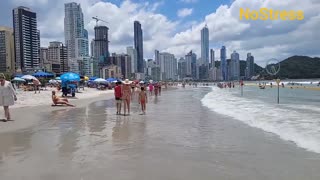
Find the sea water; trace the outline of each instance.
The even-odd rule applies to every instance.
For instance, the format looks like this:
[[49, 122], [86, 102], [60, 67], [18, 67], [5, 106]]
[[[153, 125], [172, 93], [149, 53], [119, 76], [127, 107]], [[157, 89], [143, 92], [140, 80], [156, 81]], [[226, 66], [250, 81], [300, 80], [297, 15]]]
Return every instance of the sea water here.
[[278, 135], [281, 139], [294, 142], [298, 146], [313, 152], [320, 153], [320, 91], [304, 89], [305, 88], [280, 88], [280, 104], [277, 104], [277, 97], [278, 91], [276, 85], [272, 88], [260, 89], [255, 86], [245, 86], [243, 90], [243, 96], [241, 96], [241, 91], [240, 87], [228, 89], [221, 89], [217, 87], [212, 87], [212, 90], [201, 100], [203, 105], [215, 112], [235, 119], [243, 122], [253, 127], [259, 128], [267, 132], [270, 132]]

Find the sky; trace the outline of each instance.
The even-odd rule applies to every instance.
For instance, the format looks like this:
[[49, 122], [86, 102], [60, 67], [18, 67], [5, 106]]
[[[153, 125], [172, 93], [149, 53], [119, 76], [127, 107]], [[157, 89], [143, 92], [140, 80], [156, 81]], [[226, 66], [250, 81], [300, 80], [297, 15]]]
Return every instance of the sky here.
[[[109, 26], [110, 52], [126, 53], [126, 46], [133, 46], [133, 23], [136, 19], [141, 22], [144, 35], [144, 55], [146, 59], [153, 58], [155, 49], [165, 52], [173, 53], [178, 59], [192, 50], [200, 57], [201, 48], [200, 37], [200, 30], [207, 24], [209, 31], [210, 48], [215, 49], [216, 59], [219, 60], [221, 46], [226, 46], [228, 59], [233, 51], [237, 51], [242, 59], [246, 59], [246, 54], [250, 52], [255, 58], [256, 63], [264, 67], [268, 60], [274, 58], [281, 60], [294, 55], [320, 56], [320, 0], [152, 0], [148, 1], [142, 0], [60, 0], [1, 0], [0, 11], [0, 26], [7, 26], [12, 27], [12, 9], [19, 6], [27, 6], [37, 13], [38, 27], [41, 34], [41, 46], [46, 47], [52, 41], [59, 41], [64, 42], [64, 3], [71, 2], [80, 3], [84, 14], [85, 27], [89, 33], [89, 43], [94, 35], [93, 27], [97, 24], [91, 17], [95, 16], [108, 22], [99, 24]], [[239, 20], [239, 14], [240, 8], [249, 8], [253, 10], [258, 10], [263, 7], [276, 10], [304, 10], [304, 19], [300, 21], [273, 21], [269, 20], [265, 21]]]

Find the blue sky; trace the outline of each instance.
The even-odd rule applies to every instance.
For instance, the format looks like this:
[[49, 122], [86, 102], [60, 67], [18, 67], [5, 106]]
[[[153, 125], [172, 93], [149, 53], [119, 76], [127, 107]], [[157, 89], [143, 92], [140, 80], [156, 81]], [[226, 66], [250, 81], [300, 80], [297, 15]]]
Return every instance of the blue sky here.
[[[281, 60], [293, 55], [297, 55], [320, 56], [319, 48], [320, 44], [320, 0], [314, 0], [198, 0], [153, 0], [149, 1], [141, 0], [73, 0], [81, 5], [85, 20], [85, 27], [89, 33], [89, 42], [93, 37], [93, 29], [96, 22], [90, 18], [96, 16], [109, 22], [110, 51], [118, 53], [126, 53], [126, 46], [133, 46], [133, 21], [138, 20], [141, 22], [144, 34], [144, 58], [153, 58], [155, 48], [163, 52], [173, 53], [178, 58], [182, 57], [192, 49], [200, 57], [200, 31], [206, 23], [208, 24], [210, 39], [210, 47], [216, 51], [216, 58], [219, 59], [220, 55], [219, 49], [222, 45], [226, 45], [228, 58], [233, 51], [239, 52], [241, 59], [245, 59], [247, 53], [250, 52], [254, 55], [257, 63], [263, 66], [266, 61], [272, 58], [276, 58]], [[52, 41], [59, 41], [64, 42], [64, 3], [73, 1], [71, 0], [6, 0], [1, 2], [0, 11], [0, 25], [12, 27], [12, 9], [18, 6], [23, 5], [29, 7], [38, 14], [38, 28], [41, 33], [41, 46], [46, 46]], [[261, 7], [272, 8], [278, 10], [303, 10], [306, 18], [302, 21], [243, 21], [239, 20], [239, 8], [246, 8], [257, 9]]]

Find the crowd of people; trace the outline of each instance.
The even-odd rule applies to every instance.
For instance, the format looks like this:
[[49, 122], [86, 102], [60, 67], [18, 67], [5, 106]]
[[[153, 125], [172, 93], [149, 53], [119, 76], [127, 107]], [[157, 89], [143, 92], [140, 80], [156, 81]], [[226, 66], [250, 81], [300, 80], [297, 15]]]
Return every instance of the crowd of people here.
[[[151, 80], [149, 83], [142, 82], [144, 81], [138, 82], [130, 82], [127, 78], [124, 82], [118, 81], [115, 86], [114, 89], [114, 93], [116, 104], [117, 111], [116, 114], [119, 115], [121, 114], [122, 106], [123, 103], [123, 115], [130, 115], [130, 106], [132, 101], [136, 98], [138, 99], [138, 103], [140, 104], [141, 108], [142, 114], [146, 114], [146, 105], [148, 102], [148, 96], [154, 96], [156, 97], [161, 95], [162, 88], [163, 84], [161, 82], [155, 83], [154, 84]], [[164, 84], [165, 88], [168, 85]]]

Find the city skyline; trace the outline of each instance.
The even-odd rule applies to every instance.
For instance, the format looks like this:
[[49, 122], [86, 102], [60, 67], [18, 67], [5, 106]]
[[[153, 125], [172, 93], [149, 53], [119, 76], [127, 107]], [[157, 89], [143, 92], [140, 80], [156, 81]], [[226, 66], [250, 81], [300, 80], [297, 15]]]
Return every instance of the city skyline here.
[[[227, 47], [227, 54], [231, 54], [234, 49], [240, 54], [240, 59], [246, 59], [246, 52], [253, 52], [258, 64], [264, 66], [267, 59], [274, 58], [281, 60], [292, 55], [299, 55], [318, 56], [316, 49], [318, 43], [316, 40], [319, 35], [316, 33], [319, 23], [319, 18], [315, 18], [318, 14], [316, 10], [319, 4], [310, 0], [294, 3], [292, 2], [282, 5], [277, 2], [269, 0], [270, 8], [277, 7], [295, 8], [301, 6], [302, 10], [308, 9], [308, 13], [303, 22], [292, 22], [286, 28], [287, 22], [280, 22], [276, 24], [268, 21], [264, 22], [255, 22], [255, 28], [249, 28], [253, 26], [253, 22], [243, 21], [238, 21], [235, 9], [244, 4], [243, 0], [215, 2], [212, 4], [212, 8], [206, 8], [203, 10], [203, 6], [206, 2], [199, 1], [192, 4], [179, 2], [175, 3], [170, 3], [166, 1], [162, 3], [152, 3], [146, 4], [129, 1], [121, 1], [101, 2], [88, 0], [74, 1], [83, 4], [83, 10], [85, 27], [89, 32], [89, 41], [93, 36], [93, 28], [95, 24], [91, 17], [96, 16], [109, 22], [107, 26], [110, 28], [110, 52], [122, 53], [126, 51], [126, 46], [133, 46], [133, 28], [131, 24], [135, 20], [139, 20], [143, 26], [145, 35], [144, 42], [146, 46], [144, 50], [144, 55], [145, 59], [153, 58], [155, 48], [162, 52], [169, 52], [175, 54], [176, 57], [183, 57], [188, 51], [193, 50], [196, 54], [200, 55], [200, 37], [196, 35], [207, 22], [210, 32], [210, 49], [214, 49], [217, 52], [223, 44]], [[38, 1], [31, 0], [26, 4], [20, 1], [4, 2], [3, 7], [7, 7], [1, 11], [1, 16], [8, 17], [0, 19], [0, 25], [12, 27], [12, 22], [5, 19], [10, 19], [11, 14], [6, 9], [14, 8], [20, 5], [28, 6], [36, 12], [38, 16], [41, 35], [42, 46], [48, 46], [50, 41], [59, 41], [64, 42], [63, 31], [63, 5], [65, 1], [60, 1], [50, 2], [45, 0], [40, 3], [34, 3]], [[188, 8], [193, 10], [179, 16], [174, 13], [169, 14], [162, 12], [163, 7], [168, 7], [175, 6], [177, 12], [181, 9]], [[296, 45], [292, 42], [292, 38], [304, 42], [308, 41], [309, 47], [304, 46], [303, 43]], [[108, 8], [117, 16], [102, 13], [104, 8]], [[246, 1], [249, 7], [253, 5], [258, 5], [262, 2], [252, 2]], [[222, 14], [226, 14], [230, 21], [226, 21], [222, 18]], [[302, 39], [302, 35], [304, 31], [308, 31], [308, 36]], [[193, 22], [190, 18], [196, 19]], [[202, 14], [198, 11], [204, 11]], [[115, 23], [119, 21], [123, 23]]]

